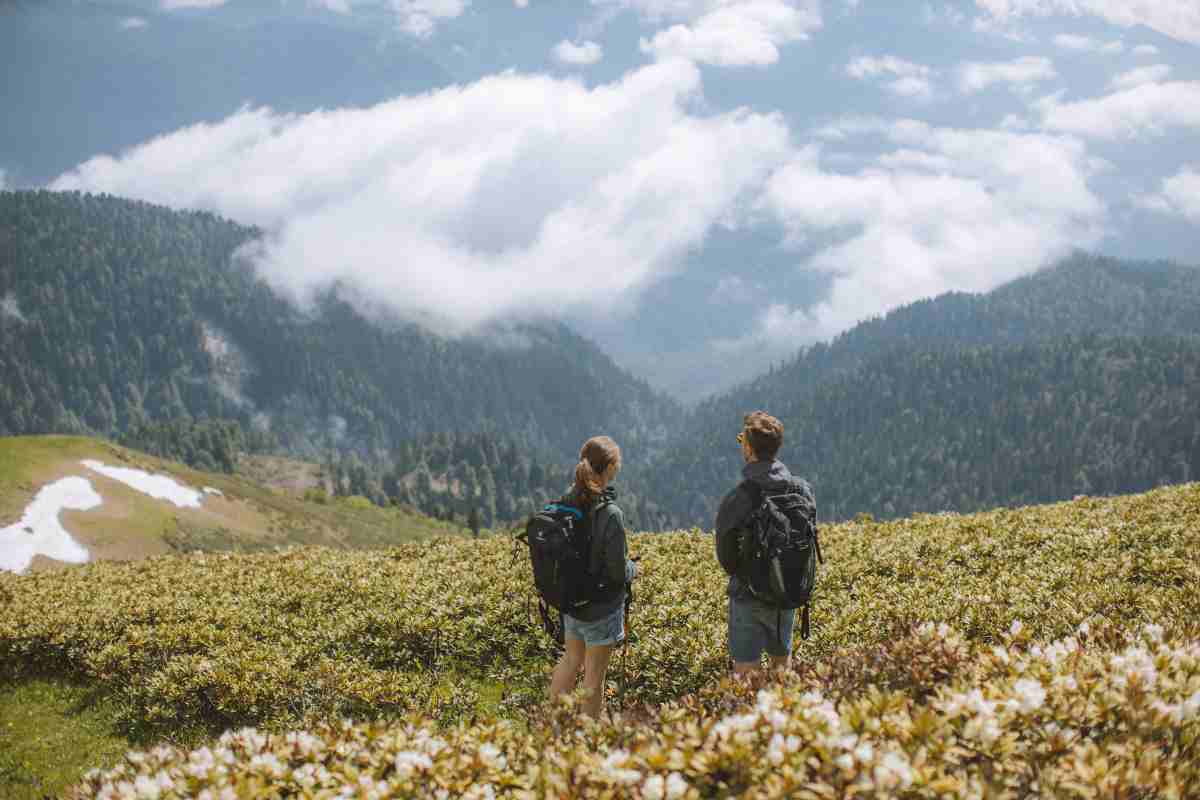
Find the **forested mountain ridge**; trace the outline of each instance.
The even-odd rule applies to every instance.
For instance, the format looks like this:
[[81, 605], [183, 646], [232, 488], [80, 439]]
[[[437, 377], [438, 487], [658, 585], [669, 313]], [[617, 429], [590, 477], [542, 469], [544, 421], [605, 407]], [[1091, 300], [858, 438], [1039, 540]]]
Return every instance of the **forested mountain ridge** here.
[[284, 451], [318, 459], [332, 447], [386, 456], [398, 443], [436, 431], [500, 430], [526, 448], [570, 458], [584, 438], [602, 429], [645, 453], [665, 441], [668, 422], [679, 415], [676, 405], [624, 371], [590, 343], [559, 324], [512, 326], [503, 337], [442, 338], [411, 324], [369, 321], [332, 289], [303, 312], [276, 295], [233, 255], [259, 232], [202, 212], [179, 212], [115, 197], [43, 192], [0, 192], [0, 399], [0, 434], [67, 432], [117, 434], [143, 422], [191, 418], [236, 419], [248, 427], [268, 427]]
[[[841, 373], [765, 408], [785, 422], [785, 445], [780, 457], [813, 484], [823, 517], [841, 520], [862, 512], [891, 518], [921, 511], [972, 511], [1004, 505], [1034, 504], [1081, 494], [1119, 494], [1200, 477], [1200, 339], [1193, 337], [1108, 337], [1089, 335], [1011, 345], [973, 346], [935, 351], [898, 347], [870, 359], [857, 370]], [[732, 417], [657, 462], [652, 473], [660, 483], [653, 494], [669, 509], [682, 511], [694, 524], [710, 524], [721, 495], [737, 481], [742, 462], [734, 438], [742, 420]]]
[[958, 349], [966, 346], [1013, 344], [1093, 333], [1116, 336], [1200, 336], [1200, 268], [1164, 262], [1133, 262], [1079, 253], [1066, 260], [982, 294], [952, 292], [912, 303], [865, 321], [831, 340], [798, 349], [794, 357], [769, 373], [701, 403], [689, 418], [689, 432], [703, 432], [728, 415], [789, 402], [799, 392], [812, 390], [828, 377], [855, 370], [882, 352], [900, 350], [923, 351]]
[[[950, 293], [914, 303], [862, 323], [832, 340], [800, 349], [794, 358], [759, 378], [700, 404], [689, 416], [675, 446], [646, 469], [655, 486], [646, 493], [675, 515], [673, 523], [710, 525], [720, 496], [738, 478], [741, 462], [737, 446], [729, 446], [745, 412], [762, 408], [780, 417], [787, 428], [784, 458], [815, 482], [825, 515], [840, 519], [862, 512], [891, 517], [916, 511], [975, 510], [991, 506], [1059, 499], [1086, 492], [1127, 492], [1196, 475], [1195, 413], [1182, 417], [1193, 424], [1174, 429], [1184, 439], [1159, 438], [1152, 449], [1140, 439], [1149, 409], [1195, 395], [1200, 377], [1185, 367], [1200, 344], [1200, 268], [1163, 262], [1133, 262], [1080, 254], [984, 294]], [[1130, 439], [1107, 437], [1108, 453], [1102, 455], [1092, 429], [1074, 419], [1081, 413], [1100, 413]], [[1025, 454], [1039, 446], [1055, 451], [1020, 462], [1020, 472], [1035, 481], [1028, 487], [1017, 478], [996, 480], [1013, 451]], [[952, 451], [955, 470], [929, 469], [923, 462], [944, 459]], [[1128, 370], [1120, 354], [1128, 347], [1138, 353], [1138, 369]], [[1032, 395], [1038, 388], [1058, 402], [1039, 406]], [[973, 393], [987, 386], [989, 404]], [[1117, 337], [1120, 343], [1099, 344], [1103, 337]], [[975, 383], [964, 383], [963, 374], [975, 374]]]
[[284, 453], [323, 463], [331, 491], [411, 506], [465, 523], [473, 514], [486, 526], [513, 521], [566, 487], [579, 443], [596, 432], [614, 435], [626, 454], [618, 486], [632, 525], [645, 530], [710, 524], [718, 499], [737, 479], [741, 463], [733, 438], [743, 414], [760, 407], [782, 418], [788, 429], [784, 458], [814, 483], [824, 518], [846, 518], [862, 512], [885, 516], [1052, 500], [1080, 493], [1131, 492], [1200, 475], [1196, 355], [1200, 350], [1200, 269], [1163, 263], [1138, 263], [1081, 255], [982, 295], [950, 293], [866, 321], [831, 341], [802, 349], [785, 365], [686, 414], [563, 325], [512, 325], [499, 337], [441, 338], [414, 325], [365, 318], [334, 288], [302, 310], [277, 296], [234, 256], [258, 232], [201, 212], [180, 212], [104, 196], [19, 191], [0, 197], [0, 433], [94, 432], [208, 469], [233, 470], [238, 449]]

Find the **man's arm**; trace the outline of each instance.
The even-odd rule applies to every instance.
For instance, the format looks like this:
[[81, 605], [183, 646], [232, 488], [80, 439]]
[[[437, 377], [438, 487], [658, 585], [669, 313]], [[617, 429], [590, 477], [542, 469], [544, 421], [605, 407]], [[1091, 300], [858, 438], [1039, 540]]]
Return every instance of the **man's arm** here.
[[751, 497], [748, 491], [740, 485], [729, 492], [723, 499], [718, 510], [715, 523], [715, 543], [717, 558], [723, 570], [730, 576], [736, 575], [740, 565], [740, 537], [741, 529], [753, 510]]
[[794, 480], [792, 490], [800, 494], [807, 499], [811, 506], [812, 510], [812, 521], [815, 526], [818, 518], [815, 496], [810, 484], [806, 480], [798, 478]]

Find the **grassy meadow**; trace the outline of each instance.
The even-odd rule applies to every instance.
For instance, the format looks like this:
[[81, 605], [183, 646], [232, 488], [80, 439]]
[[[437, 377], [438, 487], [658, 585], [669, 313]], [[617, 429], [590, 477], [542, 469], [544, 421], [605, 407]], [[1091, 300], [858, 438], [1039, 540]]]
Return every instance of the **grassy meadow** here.
[[[325, 502], [305, 502], [302, 492], [293, 491], [281, 476], [308, 475], [315, 467], [299, 462], [253, 458], [248, 460], [248, 475], [202, 472], [101, 440], [83, 437], [41, 436], [33, 437], [0, 437], [0, 523], [17, 520], [42, 486], [70, 474], [88, 478], [105, 500], [102, 506], [89, 512], [66, 512], [65, 527], [99, 560], [127, 560], [192, 551], [267, 551], [282, 547], [310, 544], [354, 548], [374, 548], [446, 534], [462, 534], [462, 528], [404, 509], [380, 509], [361, 498], [329, 499]], [[165, 476], [193, 488], [212, 487], [222, 494], [206, 496], [201, 509], [181, 508], [141, 493], [121, 483], [91, 471], [80, 464], [85, 458]], [[35, 559], [34, 570], [55, 566], [45, 558]], [[279, 479], [278, 488], [271, 488], [270, 478]]]
[[[350, 785], [355, 796], [673, 797], [904, 796], [1186, 797], [1200, 792], [1200, 568], [1193, 557], [1200, 534], [1200, 484], [1126, 496], [968, 515], [923, 515], [886, 524], [865, 520], [823, 528], [824, 553], [810, 641], [795, 643], [796, 669], [756, 690], [726, 679], [724, 580], [716, 564], [711, 536], [696, 530], [631, 537], [642, 568], [631, 626], [635, 641], [613, 661], [608, 707], [624, 716], [596, 725], [540, 702], [554, 655], [531, 614], [528, 563], [506, 538], [436, 539], [363, 552], [311, 546], [259, 553], [198, 553], [0, 578], [0, 663], [8, 691], [51, 694], [44, 713], [91, 715], [96, 732], [62, 748], [53, 765], [0, 766], [8, 787], [67, 786], [88, 768], [103, 767], [69, 790], [72, 797], [294, 796], [333, 797]], [[117, 739], [139, 752], [115, 758]], [[79, 772], [62, 778], [66, 762]]]

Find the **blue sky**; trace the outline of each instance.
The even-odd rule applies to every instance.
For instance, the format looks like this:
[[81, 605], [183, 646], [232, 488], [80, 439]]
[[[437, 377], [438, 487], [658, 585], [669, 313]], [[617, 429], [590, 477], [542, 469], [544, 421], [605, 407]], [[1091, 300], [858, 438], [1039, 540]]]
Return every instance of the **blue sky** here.
[[267, 281], [299, 300], [337, 280], [369, 311], [416, 320], [450, 336], [486, 332], [493, 323], [548, 316], [565, 319], [650, 382], [689, 400], [752, 376], [804, 344], [835, 335], [862, 319], [947, 290], [985, 291], [1080, 248], [1125, 257], [1200, 261], [1200, 5], [1193, 0], [966, 0], [958, 2], [812, 0], [143, 0], [46, 3], [21, 0], [0, 7], [0, 50], [10, 62], [0, 77], [7, 125], [0, 132], [0, 187], [85, 189], [217, 212], [268, 232], [247, 254]]

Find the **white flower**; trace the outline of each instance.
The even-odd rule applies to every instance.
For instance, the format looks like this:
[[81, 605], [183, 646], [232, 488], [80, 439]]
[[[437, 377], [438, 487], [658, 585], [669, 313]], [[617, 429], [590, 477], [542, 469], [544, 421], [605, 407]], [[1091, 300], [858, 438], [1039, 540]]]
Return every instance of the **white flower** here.
[[776, 733], [771, 739], [768, 748], [767, 757], [769, 762], [774, 766], [778, 766], [782, 764], [785, 757], [785, 740], [782, 734]]
[[866, 764], [871, 762], [874, 758], [874, 748], [872, 744], [868, 742], [864, 742], [854, 749], [854, 757], [861, 763]]
[[264, 771], [269, 773], [275, 777], [282, 777], [285, 771], [284, 766], [273, 753], [255, 755], [250, 761], [249, 765], [251, 769]]
[[906, 757], [900, 753], [893, 751], [889, 751], [882, 758], [874, 770], [874, 777], [877, 785], [887, 790], [904, 789], [910, 786], [913, 780], [913, 771]]
[[642, 795], [645, 800], [664, 800], [665, 796], [665, 779], [660, 775], [655, 774], [647, 778], [642, 787]]
[[1078, 627], [1078, 633], [1082, 636], [1087, 636], [1090, 632], [1090, 624], [1085, 619]]
[[601, 767], [602, 773], [615, 783], [626, 785], [632, 785], [641, 780], [642, 776], [638, 770], [622, 768], [629, 757], [629, 753], [624, 750], [615, 750], [606, 758]]
[[987, 744], [993, 744], [999, 737], [1001, 732], [995, 717], [981, 715], [973, 718], [964, 726], [963, 735], [968, 738], [977, 740]]
[[1145, 627], [1145, 633], [1150, 640], [1157, 643], [1162, 641], [1164, 633], [1164, 629], [1161, 625], [1155, 624], [1150, 624]]
[[487, 766], [498, 769], [503, 769], [506, 765], [506, 759], [502, 754], [500, 748], [491, 743], [484, 743], [479, 748], [479, 756], [481, 761]]
[[1023, 629], [1023, 623], [1019, 620], [1014, 620], [1010, 628], [1010, 634], [1014, 637], [1020, 634]]
[[1198, 691], [1181, 705], [1181, 716], [1183, 721], [1189, 721], [1200, 715], [1200, 691]]
[[185, 770], [186, 773], [197, 779], [203, 779], [216, 766], [216, 762], [212, 752], [208, 747], [203, 747], [198, 750], [192, 752], [189, 757], [189, 762]]
[[1023, 714], [1029, 714], [1042, 706], [1046, 698], [1046, 691], [1038, 681], [1024, 679], [1016, 682], [1014, 686], [1015, 696], [1018, 711]]
[[161, 789], [156, 781], [145, 775], [140, 775], [135, 779], [134, 788], [136, 792], [136, 797], [145, 800], [157, 800], [161, 793]]
[[854, 766], [854, 758], [848, 753], [837, 757], [833, 762], [841, 769], [848, 772], [852, 770]]
[[677, 772], [672, 772], [668, 777], [666, 783], [666, 796], [667, 800], [678, 800], [686, 795], [688, 789], [688, 785], [685, 779]]
[[493, 786], [489, 783], [485, 784], [474, 786], [463, 795], [464, 800], [495, 800], [496, 794]]
[[432, 768], [432, 761], [428, 755], [412, 751], [402, 751], [395, 756], [394, 764], [397, 774], [403, 779], [409, 778], [418, 770], [427, 770]]

